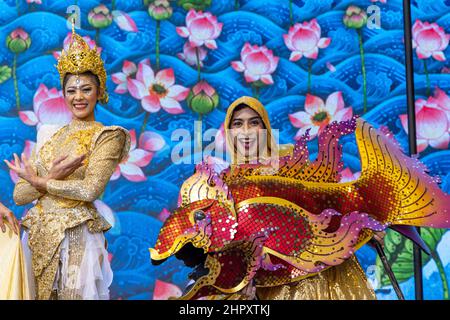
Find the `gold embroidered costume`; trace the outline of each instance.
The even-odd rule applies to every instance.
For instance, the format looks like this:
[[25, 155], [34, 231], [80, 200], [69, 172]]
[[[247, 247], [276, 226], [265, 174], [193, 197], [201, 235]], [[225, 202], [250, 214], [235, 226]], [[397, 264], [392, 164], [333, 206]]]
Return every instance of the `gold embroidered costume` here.
[[46, 176], [54, 160], [63, 155], [87, 155], [84, 165], [63, 181], [49, 180], [47, 184], [48, 193], [42, 194], [22, 178], [18, 182], [14, 191], [14, 200], [19, 206], [37, 200], [37, 204], [28, 212], [22, 224], [29, 231], [29, 245], [32, 251], [32, 261], [33, 271], [36, 278], [37, 298], [42, 299], [49, 299], [58, 268], [59, 258], [59, 246], [65, 236], [65, 232], [86, 223], [90, 233], [96, 233], [106, 231], [111, 227], [98, 213], [92, 202], [100, 196], [119, 162], [128, 155], [129, 143], [129, 137], [127, 131], [119, 127], [105, 127], [98, 122], [73, 120], [70, 124], [62, 128], [48, 141], [42, 147], [36, 155], [34, 152], [30, 160], [38, 176]]
[[[118, 126], [104, 126], [99, 122], [74, 119], [70, 123], [59, 130], [37, 151], [33, 152], [30, 162], [37, 175], [43, 177], [47, 176], [54, 160], [61, 156], [75, 156], [86, 155], [83, 165], [64, 180], [48, 180], [45, 194], [41, 193], [25, 180], [19, 179], [14, 191], [14, 199], [18, 206], [37, 201], [35, 206], [24, 217], [22, 225], [27, 229], [28, 243], [31, 250], [32, 264], [36, 287], [36, 295], [38, 299], [107, 299], [109, 295], [108, 287], [112, 279], [112, 273], [107, 257], [103, 232], [112, 227], [97, 211], [93, 202], [100, 197], [119, 162], [129, 155], [130, 139], [128, 131]], [[86, 42], [73, 31], [71, 43], [68, 50], [63, 52], [57, 66], [63, 84], [66, 74], [80, 74], [90, 72], [99, 78], [98, 102], [106, 103], [108, 99], [106, 92], [106, 73], [103, 63], [96, 49], [90, 49]], [[98, 290], [99, 282], [103, 286]]]

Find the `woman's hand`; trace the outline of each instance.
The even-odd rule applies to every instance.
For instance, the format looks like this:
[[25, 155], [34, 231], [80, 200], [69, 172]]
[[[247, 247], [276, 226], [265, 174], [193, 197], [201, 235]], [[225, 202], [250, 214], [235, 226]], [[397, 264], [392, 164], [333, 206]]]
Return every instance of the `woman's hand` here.
[[40, 177], [36, 174], [27, 158], [23, 153], [21, 156], [21, 162], [18, 156], [14, 152], [14, 161], [10, 162], [8, 160], [4, 160], [10, 170], [12, 170], [21, 178], [28, 182], [40, 192], [46, 192], [46, 188], [45, 186], [46, 182]]
[[53, 161], [52, 166], [49, 173], [46, 177], [41, 177], [37, 176], [28, 160], [24, 154], [21, 155], [22, 163], [17, 155], [18, 154], [14, 154], [14, 159], [13, 163], [6, 160], [4, 160], [9, 168], [17, 173], [19, 177], [27, 181], [34, 187], [39, 191], [45, 193], [47, 189], [46, 185], [48, 180], [53, 179], [57, 180], [61, 180], [69, 176], [77, 169], [81, 166], [85, 158], [85, 155], [78, 156], [68, 161], [64, 162], [68, 156], [62, 156]]
[[14, 153], [14, 160], [11, 162], [7, 161], [9, 160], [4, 160], [5, 164], [6, 163], [10, 170], [12, 170], [21, 178], [27, 181], [31, 184], [33, 184], [33, 182], [37, 176], [28, 160], [24, 154], [21, 155], [21, 157], [22, 163], [20, 160], [17, 154]]
[[64, 162], [68, 158], [67, 154], [66, 156], [62, 156], [53, 161], [52, 166], [47, 176], [48, 179], [62, 180], [69, 176], [76, 170], [81, 167], [86, 156], [84, 155], [78, 156], [74, 158]]
[[18, 220], [15, 217], [11, 210], [10, 210], [1, 203], [0, 204], [0, 227], [3, 233], [7, 232], [6, 231], [6, 227], [4, 221], [5, 220], [7, 221], [14, 232], [14, 233], [18, 235], [20, 231], [20, 228]]

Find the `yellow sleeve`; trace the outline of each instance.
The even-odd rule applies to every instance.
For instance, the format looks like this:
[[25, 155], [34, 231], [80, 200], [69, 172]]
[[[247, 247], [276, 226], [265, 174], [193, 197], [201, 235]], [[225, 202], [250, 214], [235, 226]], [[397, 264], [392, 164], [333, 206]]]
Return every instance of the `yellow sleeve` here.
[[89, 158], [89, 162], [86, 169], [85, 178], [81, 180], [54, 180], [52, 179], [47, 182], [47, 189], [48, 193], [64, 198], [69, 199], [87, 202], [92, 202], [98, 198], [103, 192], [115, 169], [123, 157], [124, 151], [128, 152], [128, 150], [124, 150], [127, 137], [124, 130], [120, 129], [110, 130], [101, 132], [95, 143], [95, 146]]
[[[15, 186], [13, 194], [13, 198], [16, 205], [25, 205], [39, 198], [45, 194], [40, 192], [35, 188], [27, 181], [21, 178], [20, 178]], [[31, 155], [29, 161], [35, 173], [38, 174], [36, 168], [35, 164], [36, 158], [36, 149], [34, 148]]]

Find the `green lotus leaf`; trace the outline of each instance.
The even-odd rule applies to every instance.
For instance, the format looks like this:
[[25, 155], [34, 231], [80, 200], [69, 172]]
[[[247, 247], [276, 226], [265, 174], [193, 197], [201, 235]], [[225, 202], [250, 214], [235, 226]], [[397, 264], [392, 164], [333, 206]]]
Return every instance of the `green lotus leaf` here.
[[11, 68], [7, 66], [0, 66], [0, 84], [1, 84], [6, 81], [11, 77], [12, 73]]
[[[411, 241], [400, 234], [390, 229], [389, 228], [384, 239], [384, 250], [388, 261], [399, 283], [406, 281], [414, 276], [413, 242]], [[447, 229], [425, 228], [421, 228], [421, 236], [432, 252], [439, 270], [441, 278], [443, 282], [444, 292], [444, 297], [448, 296], [447, 281], [443, 267], [437, 253], [437, 246]], [[381, 287], [391, 285], [389, 278], [379, 257], [376, 260], [377, 271], [377, 280]], [[422, 264], [424, 265], [430, 261], [431, 257], [423, 252], [422, 257]]]

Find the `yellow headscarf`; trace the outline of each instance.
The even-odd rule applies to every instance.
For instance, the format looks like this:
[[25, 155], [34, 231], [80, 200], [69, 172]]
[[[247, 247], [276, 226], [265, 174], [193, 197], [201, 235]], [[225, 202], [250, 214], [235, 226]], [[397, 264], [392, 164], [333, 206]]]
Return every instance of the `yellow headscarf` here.
[[239, 105], [243, 104], [249, 107], [258, 114], [261, 118], [267, 131], [267, 148], [268, 154], [264, 154], [260, 156], [263, 160], [267, 160], [274, 156], [274, 157], [283, 156], [292, 152], [293, 146], [291, 145], [285, 145], [279, 146], [277, 145], [273, 136], [270, 122], [267, 111], [263, 105], [260, 101], [252, 97], [246, 96], [242, 96], [234, 101], [228, 108], [224, 124], [224, 127], [226, 139], [226, 146], [227, 150], [230, 154], [232, 163], [234, 162], [237, 156], [236, 152], [237, 152], [230, 134], [230, 127], [232, 118], [235, 110]]

